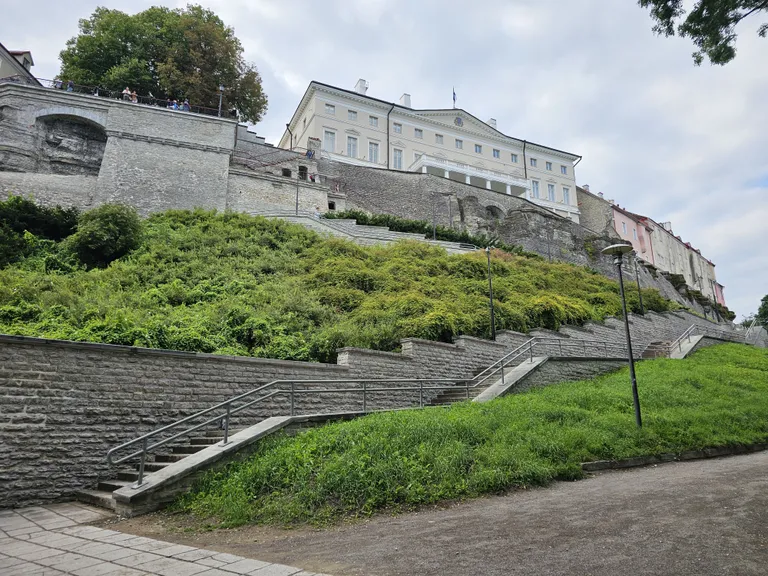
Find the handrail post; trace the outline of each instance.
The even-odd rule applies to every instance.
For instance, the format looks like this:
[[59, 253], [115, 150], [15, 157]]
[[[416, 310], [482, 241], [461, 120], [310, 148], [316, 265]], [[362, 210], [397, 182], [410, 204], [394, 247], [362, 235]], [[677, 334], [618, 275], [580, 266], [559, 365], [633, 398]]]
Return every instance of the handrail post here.
[[294, 415], [295, 405], [295, 382], [292, 381], [291, 384], [290, 406], [290, 415], [292, 416]]
[[530, 360], [531, 364], [533, 361], [533, 342], [529, 342]]
[[501, 375], [502, 385], [505, 385], [505, 379], [504, 368], [505, 368], [503, 359], [502, 358], [501, 365]]
[[139, 473], [137, 482], [136, 487], [142, 486], [143, 481], [144, 471], [146, 458], [147, 448], [147, 438], [143, 438], [142, 443], [142, 451], [141, 458], [139, 466]]
[[224, 439], [222, 445], [226, 445], [228, 442], [228, 433], [230, 417], [231, 406], [231, 402], [228, 402], [226, 406], [226, 414], [224, 422]]
[[367, 413], [367, 383], [364, 379], [363, 384], [363, 413]]

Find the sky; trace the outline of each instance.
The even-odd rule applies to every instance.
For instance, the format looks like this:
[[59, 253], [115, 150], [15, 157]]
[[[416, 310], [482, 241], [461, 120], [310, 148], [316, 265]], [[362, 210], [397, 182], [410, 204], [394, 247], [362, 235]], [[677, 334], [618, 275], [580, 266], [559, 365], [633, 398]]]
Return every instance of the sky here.
[[[198, 2], [217, 13], [242, 41], [245, 58], [258, 66], [269, 101], [267, 115], [254, 129], [276, 145], [311, 79], [352, 90], [359, 77], [370, 81], [369, 96], [396, 102], [404, 92], [411, 94], [413, 108], [451, 108], [454, 88], [458, 106], [482, 119], [496, 118], [501, 132], [584, 156], [576, 171], [576, 182], [658, 222], [672, 221], [673, 231], [713, 261], [729, 307], [741, 316], [756, 311], [761, 298], [768, 293], [768, 105], [768, 41], [755, 33], [765, 18], [746, 19], [738, 26], [737, 58], [725, 67], [693, 64], [689, 39], [655, 37], [648, 13], [631, 0], [211, 0]], [[10, 50], [32, 50], [37, 77], [52, 78], [59, 70], [58, 53], [78, 31], [78, 19], [88, 17], [98, 5], [134, 13], [153, 5], [184, 6], [186, 2], [127, 0], [30, 0], [4, 5], [0, 28], [0, 41]]]

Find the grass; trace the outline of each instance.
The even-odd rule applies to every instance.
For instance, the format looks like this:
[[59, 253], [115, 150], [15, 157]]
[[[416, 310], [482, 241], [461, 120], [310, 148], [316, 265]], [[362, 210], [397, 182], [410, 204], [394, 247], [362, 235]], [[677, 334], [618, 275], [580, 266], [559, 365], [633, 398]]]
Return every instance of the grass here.
[[483, 404], [463, 403], [444, 408], [374, 414], [351, 422], [330, 424], [293, 437], [276, 436], [263, 441], [254, 457], [205, 476], [193, 493], [182, 498], [177, 508], [225, 526], [259, 523], [284, 525], [300, 523], [323, 524], [387, 509], [406, 510], [422, 505], [504, 491], [516, 487], [544, 485], [558, 479], [571, 480], [582, 478], [581, 462], [667, 453], [709, 447], [760, 442], [768, 440], [768, 351], [734, 343], [703, 349], [684, 361], [661, 359], [639, 363], [637, 372], [644, 422], [642, 430], [635, 428], [628, 374], [625, 370], [591, 380], [544, 387]]
[[[298, 225], [241, 214], [198, 211], [168, 211], [143, 220], [141, 246], [102, 269], [86, 270], [64, 256], [60, 240], [42, 240], [29, 233], [15, 236], [22, 259], [0, 270], [0, 333], [235, 355], [324, 362], [335, 362], [337, 349], [348, 345], [394, 352], [406, 336], [449, 342], [456, 334], [489, 337], [487, 266], [484, 253], [451, 256], [441, 249], [416, 242], [380, 247], [362, 247], [337, 239], [324, 239]], [[492, 257], [497, 328], [527, 331], [538, 326], [555, 329], [562, 323], [580, 324], [620, 313], [620, 301], [617, 283], [584, 268], [493, 250]], [[642, 292], [646, 308], [658, 311], [678, 308], [654, 290]], [[627, 291], [631, 308], [640, 309], [636, 291]]]

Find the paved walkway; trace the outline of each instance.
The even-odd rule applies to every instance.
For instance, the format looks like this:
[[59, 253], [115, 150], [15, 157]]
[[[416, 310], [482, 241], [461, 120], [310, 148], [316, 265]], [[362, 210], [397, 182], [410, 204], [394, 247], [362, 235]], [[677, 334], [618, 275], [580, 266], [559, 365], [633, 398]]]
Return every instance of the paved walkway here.
[[106, 518], [110, 513], [75, 503], [68, 503], [14, 510], [0, 510], [0, 576], [55, 576], [64, 575], [87, 576], [225, 576], [242, 575], [265, 576], [313, 576], [313, 574], [286, 565], [274, 564], [223, 553], [131, 535], [84, 524]]

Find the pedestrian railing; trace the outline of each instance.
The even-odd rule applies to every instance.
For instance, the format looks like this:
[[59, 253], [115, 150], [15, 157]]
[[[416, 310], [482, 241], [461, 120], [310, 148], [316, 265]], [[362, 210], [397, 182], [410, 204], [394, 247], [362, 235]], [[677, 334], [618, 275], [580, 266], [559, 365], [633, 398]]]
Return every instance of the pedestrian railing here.
[[[30, 77], [20, 75], [0, 78], [0, 83], [12, 83], [26, 85], [41, 89], [56, 90], [71, 93], [96, 97], [120, 100], [137, 104], [152, 106], [210, 116], [220, 116], [219, 109], [191, 104], [188, 109], [183, 109], [183, 97], [180, 101], [176, 99], [178, 108], [173, 108], [174, 98], [158, 98], [151, 95], [136, 95], [135, 99], [130, 95], [125, 94], [121, 91], [110, 90], [96, 86], [91, 86], [76, 84], [70, 84], [66, 81], [37, 78], [35, 83]], [[226, 111], [221, 114], [229, 115]]]
[[[362, 413], [368, 412], [372, 398], [385, 393], [412, 393], [410, 403], [422, 408], [443, 391], [449, 390], [462, 390], [467, 401], [493, 377], [500, 378], [505, 384], [505, 370], [541, 355], [587, 356], [626, 357], [626, 347], [615, 343], [535, 337], [527, 341], [487, 367], [471, 379], [441, 378], [350, 379], [338, 380], [275, 380], [117, 446], [107, 451], [108, 464], [115, 465], [139, 458], [137, 487], [143, 483], [146, 459], [148, 454], [163, 446], [190, 435], [203, 428], [216, 425], [223, 429], [223, 445], [229, 443], [229, 430], [232, 417], [249, 408], [257, 408], [268, 400], [277, 400], [280, 396], [288, 406], [284, 406], [291, 416], [295, 415], [297, 402], [302, 397], [313, 395], [341, 394], [357, 396]], [[128, 450], [128, 455], [116, 456]]]

